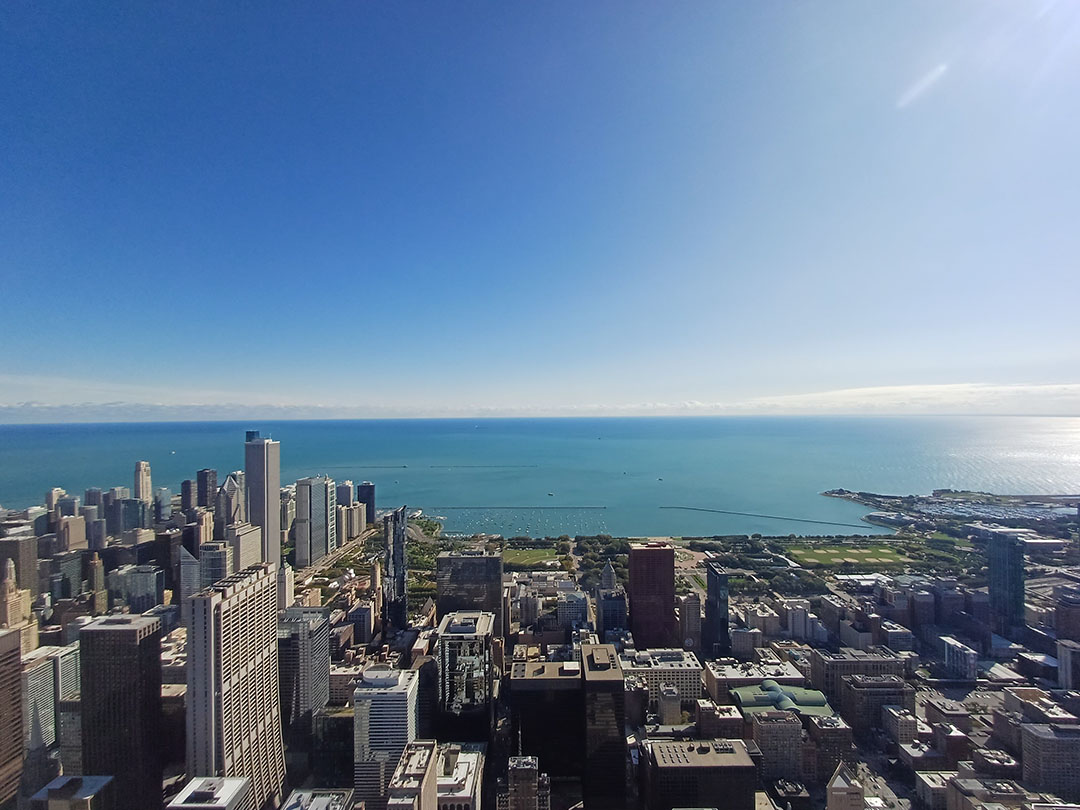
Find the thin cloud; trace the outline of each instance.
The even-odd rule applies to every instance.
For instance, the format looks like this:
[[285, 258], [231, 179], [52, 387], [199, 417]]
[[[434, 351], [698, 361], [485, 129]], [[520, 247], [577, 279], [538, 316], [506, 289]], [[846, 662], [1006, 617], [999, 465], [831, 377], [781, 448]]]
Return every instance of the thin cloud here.
[[938, 65], [920, 78], [906, 89], [897, 100], [896, 109], [904, 109], [914, 103], [933, 88], [946, 74], [949, 66], [947, 62]]
[[449, 417], [640, 416], [683, 415], [948, 415], [977, 414], [1080, 415], [1080, 383], [1046, 384], [1011, 384], [963, 383], [951, 384], [880, 386], [784, 395], [723, 402], [708, 402], [693, 400], [615, 404], [610, 403], [499, 405], [424, 405], [393, 403], [342, 405], [328, 403], [296, 404], [231, 400], [165, 404], [158, 402], [118, 401], [61, 403], [34, 401], [0, 403], [0, 423], [43, 423], [66, 422], [237, 420], [257, 418], [266, 420]]

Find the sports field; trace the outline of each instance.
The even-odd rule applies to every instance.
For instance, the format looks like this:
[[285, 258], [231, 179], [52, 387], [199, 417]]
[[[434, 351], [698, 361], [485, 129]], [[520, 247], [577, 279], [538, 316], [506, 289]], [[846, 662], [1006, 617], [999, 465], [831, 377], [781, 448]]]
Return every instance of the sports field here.
[[797, 562], [808, 567], [840, 568], [845, 562], [865, 568], [884, 567], [900, 565], [909, 560], [893, 548], [888, 546], [858, 547], [846, 545], [824, 545], [808, 547], [792, 547], [787, 550], [787, 554]]
[[544, 548], [508, 548], [503, 550], [503, 558], [505, 563], [522, 566], [532, 566], [543, 567], [545, 562], [558, 560], [558, 556], [554, 547]]

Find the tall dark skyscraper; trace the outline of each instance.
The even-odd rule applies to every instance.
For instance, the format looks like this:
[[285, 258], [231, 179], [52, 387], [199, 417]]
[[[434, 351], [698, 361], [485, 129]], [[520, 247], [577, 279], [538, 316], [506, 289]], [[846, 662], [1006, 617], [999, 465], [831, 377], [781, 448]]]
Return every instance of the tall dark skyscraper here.
[[190, 511], [198, 506], [197, 486], [197, 482], [190, 479], [185, 479], [181, 484], [181, 508], [185, 513]]
[[21, 636], [18, 630], [0, 629], [0, 807], [13, 807], [17, 796], [23, 764], [23, 738], [21, 644]]
[[987, 550], [989, 573], [989, 592], [991, 613], [994, 628], [998, 633], [1009, 634], [1013, 629], [1024, 626], [1024, 544], [1022, 540], [1003, 532], [993, 534], [988, 542]]
[[261, 437], [258, 431], [247, 431], [245, 446], [245, 479], [247, 491], [248, 521], [262, 530], [262, 561], [276, 565], [280, 565], [281, 555], [280, 509], [280, 443]]
[[631, 631], [638, 649], [671, 647], [676, 645], [677, 633], [675, 614], [675, 598], [674, 547], [667, 542], [652, 542], [631, 544], [629, 556], [629, 599]]
[[209, 508], [214, 508], [218, 490], [217, 475], [217, 470], [208, 468], [197, 471], [197, 506]]
[[141, 810], [162, 805], [162, 764], [161, 760], [163, 723], [161, 688], [161, 624], [159, 619], [146, 616], [123, 615], [103, 617], [83, 627], [79, 635], [83, 774], [112, 775], [116, 781], [116, 807], [120, 810]]
[[366, 524], [369, 526], [375, 526], [375, 485], [371, 482], [365, 481], [357, 486], [357, 500], [365, 506], [366, 518]]
[[[621, 810], [626, 807], [626, 783], [624, 762], [626, 757], [624, 682], [618, 655], [613, 645], [582, 645], [581, 650], [584, 683], [585, 723], [585, 754], [583, 784], [584, 805], [591, 810]], [[552, 719], [558, 723], [563, 719]]]
[[466, 551], [464, 552], [441, 552], [436, 559], [437, 613], [439, 618], [456, 611], [481, 611], [494, 614], [494, 637], [501, 637], [504, 632], [503, 603], [502, 598], [503, 559], [500, 552]]
[[711, 658], [727, 655], [730, 650], [728, 591], [728, 573], [719, 563], [711, 561], [706, 563], [707, 589], [701, 653], [704, 658]]
[[384, 517], [384, 531], [386, 542], [384, 559], [383, 596], [383, 631], [386, 632], [388, 626], [396, 631], [407, 627], [407, 571], [405, 550], [407, 523], [406, 506], [403, 505]]

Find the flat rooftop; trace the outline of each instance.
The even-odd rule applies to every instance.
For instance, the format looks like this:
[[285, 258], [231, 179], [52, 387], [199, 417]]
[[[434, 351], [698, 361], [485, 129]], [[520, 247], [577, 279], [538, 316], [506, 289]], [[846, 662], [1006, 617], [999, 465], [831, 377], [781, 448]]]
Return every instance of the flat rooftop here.
[[659, 768], [737, 768], [742, 767], [753, 768], [754, 764], [748, 753], [745, 743], [741, 740], [695, 740], [685, 741], [656, 742], [651, 745], [652, 755]]
[[348, 789], [317, 789], [313, 790], [294, 790], [282, 806], [280, 810], [351, 810], [353, 803], [353, 791]]
[[772, 679], [797, 680], [800, 684], [805, 681], [805, 676], [789, 661], [763, 663], [707, 661], [704, 665], [717, 679], [732, 680], [759, 680]]
[[582, 645], [581, 650], [585, 680], [589, 682], [612, 681], [622, 681], [623, 675], [619, 657], [613, 645]]
[[491, 635], [494, 627], [494, 614], [480, 611], [455, 611], [445, 615], [439, 625], [437, 633], [441, 637], [460, 635]]
[[625, 669], [690, 669], [701, 670], [702, 666], [694, 653], [676, 648], [666, 648], [636, 651], [625, 651], [619, 655], [621, 666]]

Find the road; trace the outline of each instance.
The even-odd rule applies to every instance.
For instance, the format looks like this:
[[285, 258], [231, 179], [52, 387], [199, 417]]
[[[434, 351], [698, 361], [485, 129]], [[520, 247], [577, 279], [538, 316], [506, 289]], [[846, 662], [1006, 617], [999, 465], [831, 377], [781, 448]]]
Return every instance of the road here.
[[363, 548], [364, 542], [379, 531], [379, 527], [371, 527], [357, 538], [345, 544], [323, 558], [315, 564], [296, 571], [295, 576], [295, 582], [300, 583], [335, 565], [340, 558]]

